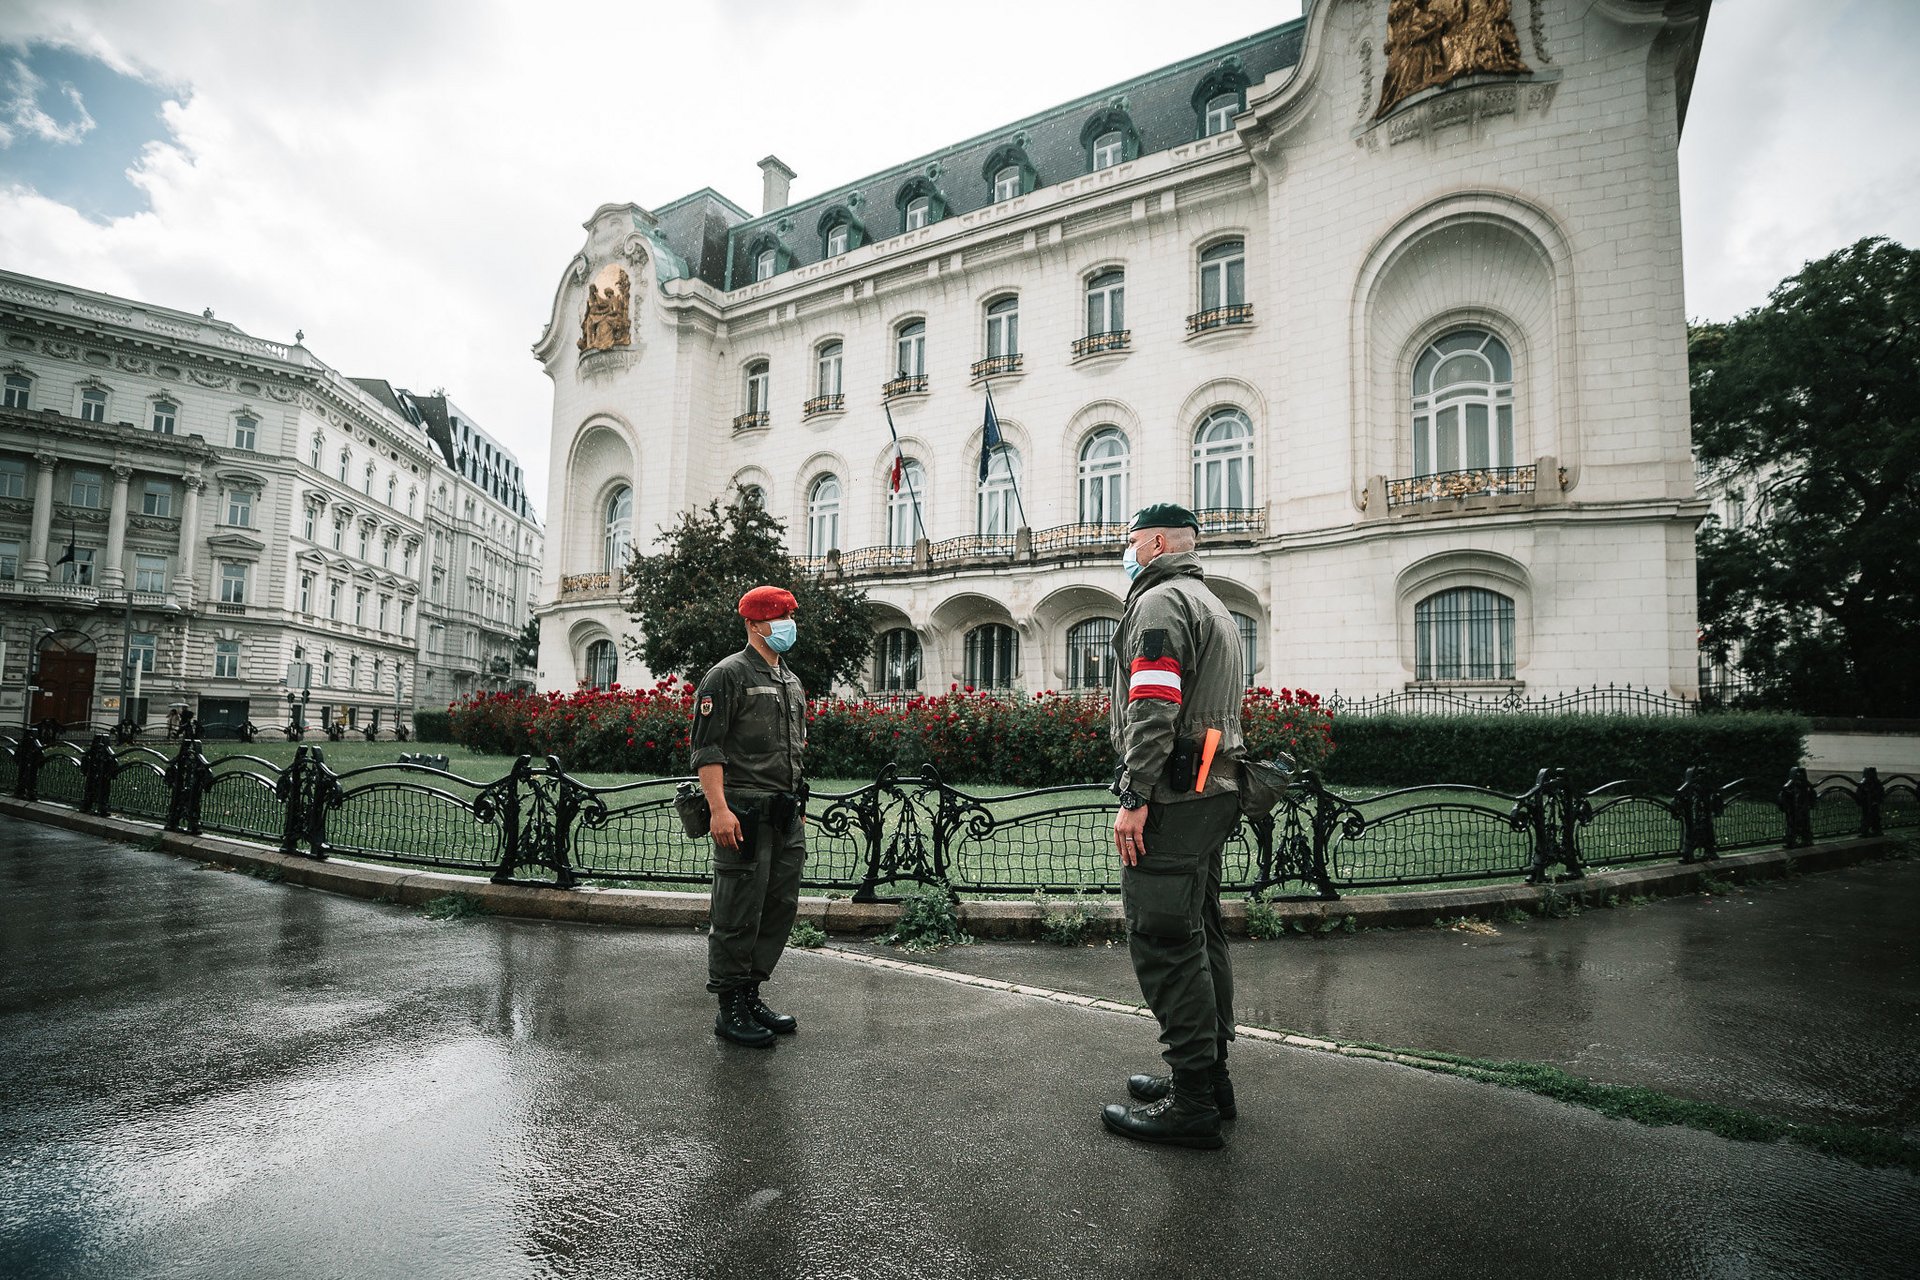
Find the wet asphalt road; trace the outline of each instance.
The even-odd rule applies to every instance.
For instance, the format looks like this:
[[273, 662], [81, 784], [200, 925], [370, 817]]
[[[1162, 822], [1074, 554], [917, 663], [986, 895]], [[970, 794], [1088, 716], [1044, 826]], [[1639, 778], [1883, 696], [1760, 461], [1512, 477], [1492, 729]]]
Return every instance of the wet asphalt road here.
[[[0, 818], [0, 1274], [10, 1277], [1045, 1276], [1371, 1275], [1708, 1276], [1902, 1275], [1920, 1226], [1920, 1177], [1852, 1166], [1794, 1146], [1732, 1143], [1693, 1131], [1647, 1129], [1532, 1096], [1365, 1061], [1249, 1043], [1234, 1055], [1243, 1111], [1224, 1153], [1143, 1149], [1105, 1135], [1096, 1118], [1127, 1072], [1151, 1065], [1151, 1029], [1139, 1020], [869, 968], [840, 957], [793, 952], [768, 993], [803, 1019], [801, 1033], [768, 1053], [715, 1043], [699, 936], [493, 920], [435, 923], [405, 911], [199, 869], [174, 858]], [[1032, 951], [1052, 966], [1072, 957], [1091, 980], [1113, 956]], [[1460, 948], [1441, 945], [1426, 962], [1443, 970]], [[1396, 935], [1345, 940], [1350, 956]]]

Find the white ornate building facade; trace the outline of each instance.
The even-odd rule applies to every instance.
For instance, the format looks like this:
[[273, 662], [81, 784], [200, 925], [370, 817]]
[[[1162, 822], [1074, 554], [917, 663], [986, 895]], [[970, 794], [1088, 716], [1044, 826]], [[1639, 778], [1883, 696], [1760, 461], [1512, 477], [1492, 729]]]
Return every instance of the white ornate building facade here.
[[[303, 347], [258, 339], [218, 320], [0, 271], [0, 373], [6, 381], [0, 440], [0, 722], [13, 726], [52, 718], [71, 730], [132, 722], [156, 730], [174, 708], [193, 713], [211, 735], [298, 721], [312, 734], [331, 723], [389, 730], [419, 705], [441, 705], [439, 668], [475, 687], [531, 681], [531, 669], [491, 671], [486, 647], [454, 660], [423, 646], [437, 615], [497, 619], [494, 630], [519, 633], [536, 579], [541, 532], [522, 498], [511, 503], [465, 475], [424, 416], [404, 411], [405, 392], [389, 404], [326, 366]], [[463, 594], [465, 581], [501, 585], [500, 602]], [[475, 547], [497, 549], [502, 572]]]
[[[792, 171], [770, 156], [758, 216], [706, 189], [660, 208], [603, 205], [562, 279], [536, 353], [555, 385], [541, 680], [550, 689], [636, 678], [617, 577], [630, 545], [687, 508], [742, 488], [781, 519], [813, 570], [859, 581], [880, 609], [869, 689], [1099, 685], [1123, 595], [1119, 523], [1146, 502], [1176, 500], [1201, 511], [1209, 580], [1239, 619], [1254, 682], [1364, 695], [1424, 686], [1547, 693], [1610, 680], [1689, 694], [1696, 684], [1693, 531], [1704, 512], [1691, 470], [1676, 149], [1708, 5], [1677, 0], [1319, 0], [1296, 21], [797, 203], [786, 199]], [[1004, 447], [983, 454], [983, 412], [990, 387]], [[896, 487], [889, 409], [908, 463]]]

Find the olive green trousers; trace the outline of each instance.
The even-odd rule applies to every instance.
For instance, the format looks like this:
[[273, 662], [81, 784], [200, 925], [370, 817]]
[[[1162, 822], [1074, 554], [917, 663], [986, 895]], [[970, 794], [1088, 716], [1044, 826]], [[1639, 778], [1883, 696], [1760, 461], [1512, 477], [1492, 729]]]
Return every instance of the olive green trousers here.
[[782, 955], [797, 914], [800, 880], [805, 857], [805, 824], [796, 820], [790, 832], [780, 833], [764, 822], [757, 824], [751, 858], [742, 858], [716, 844], [714, 849], [709, 938], [709, 992], [721, 992], [768, 979]]
[[1149, 807], [1145, 833], [1145, 851], [1137, 865], [1122, 868], [1122, 894], [1131, 959], [1143, 996], [1159, 1023], [1167, 1068], [1177, 1075], [1203, 1073], [1224, 1060], [1234, 1027], [1233, 985], [1220, 904], [1223, 846], [1239, 826], [1239, 798], [1233, 793]]

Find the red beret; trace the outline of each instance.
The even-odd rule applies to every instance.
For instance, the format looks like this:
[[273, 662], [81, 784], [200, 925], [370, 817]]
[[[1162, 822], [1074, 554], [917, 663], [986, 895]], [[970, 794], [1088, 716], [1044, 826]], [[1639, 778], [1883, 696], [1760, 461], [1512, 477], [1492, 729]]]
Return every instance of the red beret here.
[[785, 617], [797, 610], [797, 600], [789, 590], [764, 584], [749, 590], [739, 601], [738, 612], [741, 617], [749, 621], [767, 621]]

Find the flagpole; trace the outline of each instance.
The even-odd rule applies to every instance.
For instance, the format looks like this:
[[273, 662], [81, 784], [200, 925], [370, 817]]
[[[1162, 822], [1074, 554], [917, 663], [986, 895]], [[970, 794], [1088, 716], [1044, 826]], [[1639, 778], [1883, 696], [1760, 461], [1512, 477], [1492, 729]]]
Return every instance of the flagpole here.
[[[1016, 468], [1009, 464], [1008, 472], [1019, 512], [1022, 527], [1030, 527], [1024, 509], [1024, 505], [1019, 489]], [[983, 380], [983, 388], [986, 393], [989, 411], [993, 416], [997, 426], [998, 421], [997, 412], [994, 411], [990, 380]], [[1006, 446], [1003, 433], [1001, 433], [1001, 444], [997, 447], [1003, 450]]]
[[907, 467], [895, 424], [891, 416], [890, 407], [883, 400], [883, 408], [896, 451], [896, 458], [899, 463], [902, 477], [908, 488], [913, 509], [915, 526], [921, 538], [927, 537], [917, 496], [917, 491]]

